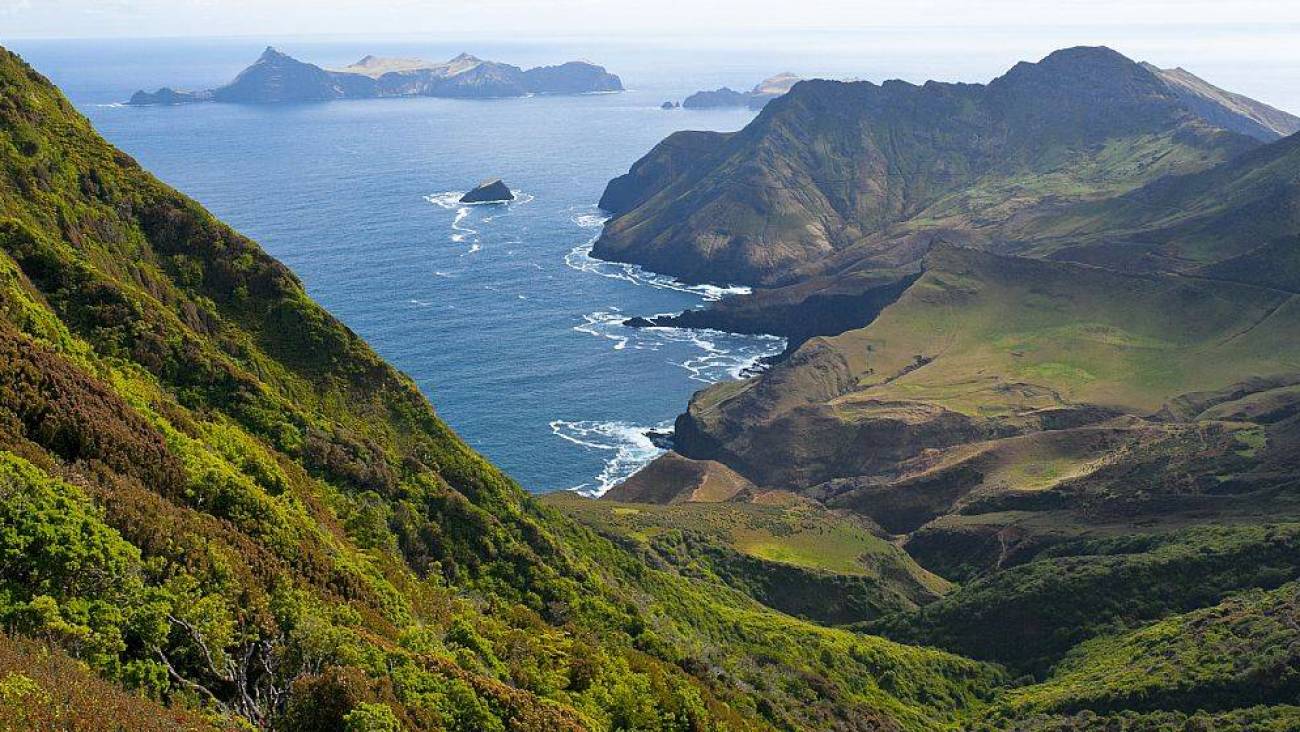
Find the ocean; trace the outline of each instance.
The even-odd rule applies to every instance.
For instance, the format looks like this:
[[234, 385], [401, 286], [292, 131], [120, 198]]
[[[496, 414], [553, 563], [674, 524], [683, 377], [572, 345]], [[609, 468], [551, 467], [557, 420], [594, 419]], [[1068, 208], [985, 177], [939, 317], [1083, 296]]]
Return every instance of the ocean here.
[[[535, 43], [442, 43], [412, 40], [293, 40], [274, 45], [299, 58], [331, 67], [368, 55], [416, 55], [441, 61], [461, 51], [526, 66], [586, 57], [621, 75], [628, 92], [614, 94], [493, 100], [394, 99], [277, 106], [204, 105], [134, 108], [119, 104], [138, 88], [206, 88], [222, 84], [258, 56], [267, 40], [2, 41], [61, 86], [102, 135], [293, 268], [312, 296], [416, 382], [453, 429], [531, 492], [573, 489], [598, 495], [660, 453], [645, 431], [667, 428], [695, 391], [717, 380], [736, 378], [759, 359], [782, 350], [781, 339], [678, 329], [626, 329], [622, 318], [682, 311], [726, 294], [724, 288], [692, 287], [638, 269], [596, 261], [587, 253], [605, 218], [595, 205], [605, 185], [667, 135], [679, 129], [738, 130], [753, 117], [749, 110], [665, 111], [659, 105], [726, 84], [742, 90], [779, 71], [845, 77], [986, 81], [1019, 58], [1037, 59], [1057, 42], [1039, 37], [1023, 51], [1010, 50], [995, 38], [965, 53], [946, 56], [903, 45], [891, 34], [870, 45], [838, 37], [815, 53], [755, 44], [676, 46], [558, 39]], [[500, 176], [519, 196], [513, 203], [463, 206], [456, 199], [481, 179]], [[1293, 88], [1254, 74], [1258, 89], [1231, 85], [1238, 65], [1222, 60], [1213, 81], [1282, 105]]]

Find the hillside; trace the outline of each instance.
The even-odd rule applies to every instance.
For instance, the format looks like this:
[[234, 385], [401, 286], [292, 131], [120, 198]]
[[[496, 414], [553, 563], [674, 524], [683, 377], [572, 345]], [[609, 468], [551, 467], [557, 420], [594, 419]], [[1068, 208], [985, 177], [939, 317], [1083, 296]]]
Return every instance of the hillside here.
[[[761, 497], [777, 495], [830, 517], [855, 518], [951, 585], [940, 595], [849, 626], [999, 664], [1018, 680], [962, 724], [964, 729], [1073, 730], [1292, 729], [1300, 718], [1293, 678], [1300, 508], [1300, 293], [1299, 135], [1286, 136], [1292, 118], [1188, 75], [1133, 63], [1102, 49], [1072, 49], [1017, 68], [987, 86], [861, 87], [801, 84], [734, 136], [683, 134], [667, 140], [606, 190], [606, 250], [683, 276], [757, 283], [755, 293], [652, 322], [788, 334], [791, 348], [765, 372], [698, 392], [676, 424], [673, 448], [617, 494], [606, 510], [569, 509], [599, 531], [660, 547], [693, 530], [685, 556], [771, 607], [797, 607], [799, 581], [776, 592], [716, 561], [718, 541], [736, 548], [737, 512], [763, 512]], [[799, 533], [771, 534], [781, 556], [798, 558]], [[718, 475], [741, 487], [714, 504]], [[982, 168], [973, 154], [992, 139], [997, 151]], [[938, 118], [985, 134], [934, 129]], [[828, 607], [842, 608], [844, 595], [823, 587]], [[838, 541], [823, 539], [817, 557], [833, 558]]]
[[931, 603], [951, 588], [946, 581], [918, 566], [906, 553], [883, 538], [871, 523], [827, 511], [814, 503], [770, 493], [753, 502], [686, 502], [670, 506], [605, 499], [596, 501], [559, 491], [542, 499], [630, 547], [650, 566], [674, 566], [687, 574], [708, 577], [734, 587], [762, 603], [786, 613], [834, 625], [874, 619]]
[[[1224, 393], [1209, 404], [1240, 402], [1253, 393], [1283, 409], [1300, 374], [1300, 353], [1294, 349], [1300, 318], [1292, 293], [1249, 284], [1157, 275], [1122, 274], [1085, 266], [997, 256], [948, 247], [930, 252], [923, 275], [870, 325], [832, 338], [812, 340], [767, 373], [745, 382], [719, 385], [698, 394], [677, 424], [677, 449], [687, 456], [721, 461], [760, 487], [813, 491], [833, 504], [857, 505], [887, 528], [904, 533], [984, 491], [1031, 488], [1041, 498], [1042, 489], [1080, 480], [1107, 466], [1114, 451], [1173, 438], [1180, 428], [1171, 418], [1145, 419], [1186, 394]], [[1041, 481], [1003, 473], [1031, 453], [1055, 465]], [[926, 507], [909, 487], [919, 481], [937, 481], [936, 505]], [[1204, 408], [1178, 416], [1193, 421]]]
[[[1293, 522], [1300, 518], [1300, 340], [1300, 313], [1294, 293], [1250, 281], [1254, 272], [1283, 272], [1295, 245], [1258, 251], [1259, 265], [1233, 280], [1130, 272], [940, 247], [926, 256], [922, 275], [869, 325], [831, 338], [814, 338], [767, 372], [742, 382], [718, 385], [698, 393], [677, 423], [675, 449], [686, 458], [719, 462], [750, 483], [749, 495], [784, 490], [877, 524], [926, 569], [961, 584], [939, 600], [859, 626], [904, 641], [926, 643], [1044, 677], [1081, 642], [1215, 604], [1245, 587], [1271, 589], [1300, 575]], [[1136, 704], [1139, 694], [1116, 682], [1123, 701], [1092, 699], [1053, 706], [1015, 705], [1017, 716], [1050, 725], [1052, 714], [1135, 710], [1194, 713], [1200, 687], [1179, 687], [1186, 696]], [[1285, 701], [1286, 696], [1258, 698], [1237, 689], [1212, 710]]]
[[1046, 204], [1101, 198], [1128, 191], [1164, 175], [1207, 168], [1257, 144], [1254, 139], [1225, 131], [1201, 119], [1156, 75], [1108, 48], [1079, 48], [1057, 51], [1036, 64], [1022, 63], [987, 85], [807, 81], [771, 103], [745, 130], [728, 135], [692, 136], [696, 154], [682, 159], [683, 141], [671, 137], [635, 164], [627, 176], [613, 181], [601, 205], [614, 214], [592, 251], [595, 256], [634, 263], [688, 280], [772, 286], [799, 280], [800, 270], [851, 247], [865, 247], [896, 266], [917, 261], [917, 243], [901, 238], [899, 229], [944, 232], [980, 228]]
[[[20, 639], [0, 641], [0, 718], [21, 728], [51, 710], [109, 728], [248, 725], [286, 730], [833, 729], [929, 729], [967, 718], [992, 697], [1002, 671], [955, 655], [820, 626], [776, 612], [715, 579], [643, 564], [633, 553], [538, 504], [452, 433], [410, 381], [309, 299], [290, 271], [102, 140], [50, 83], [9, 52], [0, 52], [0, 513], [0, 621]], [[56, 689], [50, 676], [73, 663], [85, 688]], [[41, 707], [56, 698], [67, 700], [62, 712]]]

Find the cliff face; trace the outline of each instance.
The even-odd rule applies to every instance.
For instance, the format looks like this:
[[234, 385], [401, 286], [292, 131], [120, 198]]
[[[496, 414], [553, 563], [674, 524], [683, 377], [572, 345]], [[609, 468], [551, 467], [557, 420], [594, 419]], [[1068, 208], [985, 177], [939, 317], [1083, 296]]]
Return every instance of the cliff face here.
[[178, 92], [165, 88], [152, 93], [141, 91], [131, 97], [130, 104], [178, 104], [211, 101], [243, 103], [278, 103], [402, 96], [425, 96], [467, 98], [517, 97], [529, 94], [573, 94], [622, 90], [621, 80], [601, 67], [584, 62], [573, 62], [528, 70], [463, 54], [441, 64], [415, 59], [390, 59], [368, 56], [343, 69], [329, 70], [301, 61], [268, 47], [261, 57], [229, 84], [214, 90], [202, 92]]
[[1023, 63], [988, 85], [804, 81], [768, 106], [744, 131], [717, 139], [687, 167], [671, 156], [682, 145], [671, 138], [635, 165], [631, 174], [610, 184], [615, 215], [592, 251], [596, 256], [639, 264], [689, 280], [764, 285], [788, 284], [819, 263], [855, 246], [881, 252], [891, 247], [898, 229], [973, 230], [1000, 222], [1033, 207], [1121, 193], [1168, 173], [1202, 169], [1253, 145], [1252, 140], [1216, 129], [1194, 114], [1166, 84], [1145, 68], [1105, 48], [1058, 51], [1037, 64]]

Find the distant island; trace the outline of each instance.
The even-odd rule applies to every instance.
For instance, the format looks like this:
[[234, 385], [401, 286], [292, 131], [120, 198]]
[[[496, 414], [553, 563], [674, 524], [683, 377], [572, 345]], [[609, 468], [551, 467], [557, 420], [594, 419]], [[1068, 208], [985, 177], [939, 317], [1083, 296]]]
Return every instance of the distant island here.
[[581, 61], [527, 69], [499, 62], [482, 60], [465, 52], [442, 64], [413, 58], [386, 58], [369, 55], [342, 69], [328, 69], [298, 60], [269, 46], [257, 60], [226, 85], [205, 91], [183, 91], [165, 87], [153, 92], [137, 91], [127, 103], [133, 105], [169, 105], [208, 102], [224, 102], [254, 104], [416, 96], [459, 98], [506, 98], [532, 95], [573, 94], [623, 91], [621, 79], [600, 66]]
[[797, 83], [804, 79], [792, 73], [786, 72], [767, 78], [745, 93], [725, 87], [710, 91], [699, 91], [686, 98], [680, 106], [687, 109], [707, 109], [745, 107], [756, 110], [760, 109], [773, 99], [785, 94]]

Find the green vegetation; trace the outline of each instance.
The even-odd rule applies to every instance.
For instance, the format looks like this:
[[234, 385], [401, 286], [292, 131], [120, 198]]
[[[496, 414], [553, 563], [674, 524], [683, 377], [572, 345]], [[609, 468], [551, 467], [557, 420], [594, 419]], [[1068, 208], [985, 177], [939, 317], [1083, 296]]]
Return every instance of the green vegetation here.
[[1300, 586], [1290, 584], [1271, 592], [1254, 591], [1237, 595], [1216, 606], [1181, 615], [1175, 615], [1131, 633], [1089, 641], [1076, 648], [1044, 683], [1007, 693], [1002, 704], [1014, 715], [1028, 712], [1069, 712], [1085, 708], [1101, 713], [1129, 710], [1145, 711], [1159, 709], [1219, 711], [1236, 707], [1293, 702], [1300, 687], [1300, 676], [1296, 672], [1300, 611]]
[[542, 499], [637, 552], [650, 566], [670, 566], [682, 574], [728, 585], [767, 605], [787, 613], [833, 624], [863, 620], [916, 607], [938, 598], [951, 587], [945, 580], [919, 567], [905, 552], [876, 535], [858, 519], [829, 512], [808, 501], [757, 503], [683, 503], [666, 506], [589, 500], [565, 494], [553, 494]]
[[920, 641], [979, 658], [995, 660], [1017, 670], [1042, 674], [1079, 642], [1172, 614], [1212, 605], [1233, 592], [1253, 588], [1273, 588], [1300, 577], [1300, 524], [1278, 524], [1188, 528], [1161, 534], [1122, 535], [1111, 538], [1068, 541], [1043, 550], [1033, 560], [967, 583], [937, 602], [910, 614], [896, 615], [870, 625], [870, 629], [903, 640]]
[[58, 647], [32, 640], [0, 635], [0, 730], [94, 730], [117, 729], [144, 732], [232, 732], [246, 727], [183, 709], [164, 707], [156, 702], [128, 692], [99, 677]]

